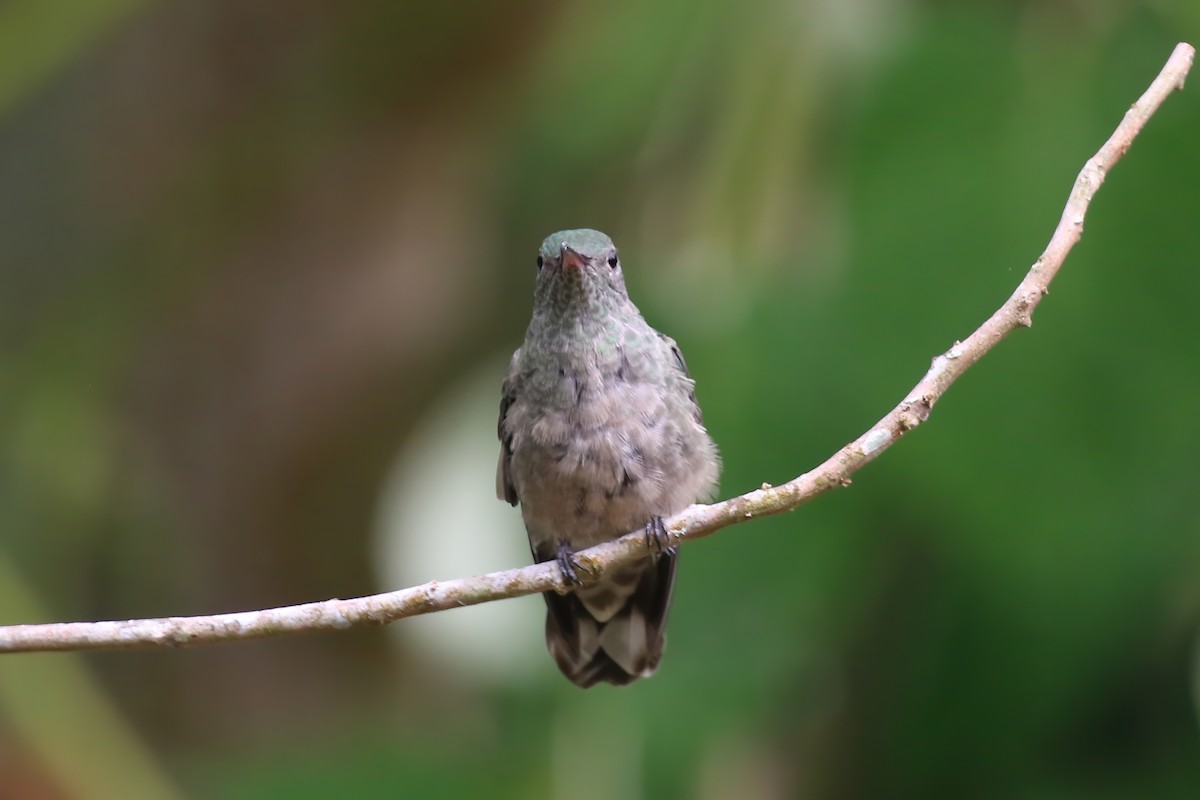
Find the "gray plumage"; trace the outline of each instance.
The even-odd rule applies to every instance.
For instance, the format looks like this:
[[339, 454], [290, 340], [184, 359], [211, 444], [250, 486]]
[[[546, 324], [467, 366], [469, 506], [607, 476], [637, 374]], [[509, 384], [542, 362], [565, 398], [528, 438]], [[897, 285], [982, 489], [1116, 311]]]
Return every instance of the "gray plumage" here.
[[[498, 427], [501, 449], [497, 473], [497, 496], [521, 508], [535, 561], [557, 560], [570, 578], [572, 552], [657, 522], [713, 494], [720, 469], [716, 448], [704, 427], [684, 358], [674, 341], [650, 328], [628, 296], [615, 246], [607, 236], [594, 230], [572, 230], [551, 234], [540, 247], [533, 313], [523, 346], [514, 353], [503, 389]], [[598, 583], [565, 595], [547, 592], [546, 645], [563, 673], [583, 688], [602, 680], [621, 685], [653, 673], [661, 657], [677, 559], [674, 548], [618, 569]]]

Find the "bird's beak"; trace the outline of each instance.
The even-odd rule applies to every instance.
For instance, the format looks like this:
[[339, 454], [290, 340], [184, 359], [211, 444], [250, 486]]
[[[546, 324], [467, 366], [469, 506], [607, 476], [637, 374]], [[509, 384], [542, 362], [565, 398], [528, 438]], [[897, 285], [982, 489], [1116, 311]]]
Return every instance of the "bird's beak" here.
[[581, 268], [585, 266], [587, 262], [586, 257], [571, 248], [564, 243], [561, 248], [561, 264], [563, 268]]

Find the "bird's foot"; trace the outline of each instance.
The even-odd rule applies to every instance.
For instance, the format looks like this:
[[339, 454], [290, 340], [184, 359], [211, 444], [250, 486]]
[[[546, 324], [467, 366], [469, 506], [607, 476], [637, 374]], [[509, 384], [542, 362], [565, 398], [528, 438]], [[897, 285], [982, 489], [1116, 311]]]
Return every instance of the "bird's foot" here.
[[655, 515], [650, 518], [645, 527], [645, 539], [648, 548], [659, 554], [669, 551], [673, 552], [671, 537], [661, 516]]
[[577, 587], [583, 584], [576, 570], [583, 568], [575, 558], [575, 553], [566, 541], [561, 541], [558, 547], [556, 555], [556, 561], [559, 567], [563, 581], [568, 587]]

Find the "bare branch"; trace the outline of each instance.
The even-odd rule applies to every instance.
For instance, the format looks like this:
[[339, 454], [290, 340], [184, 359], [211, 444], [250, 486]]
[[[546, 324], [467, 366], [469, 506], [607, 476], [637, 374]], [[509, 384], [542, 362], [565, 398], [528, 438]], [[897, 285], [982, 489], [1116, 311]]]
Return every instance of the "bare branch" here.
[[[792, 510], [827, 491], [849, 485], [851, 476], [928, 418], [933, 407], [950, 385], [1013, 330], [1031, 325], [1031, 317], [1071, 248], [1081, 238], [1085, 213], [1095, 192], [1155, 111], [1172, 91], [1181, 88], [1194, 59], [1194, 47], [1179, 43], [1158, 77], [1126, 114], [1110, 138], [1084, 166], [1074, 184], [1059, 223], [1049, 243], [1009, 299], [969, 337], [933, 359], [930, 369], [906, 397], [874, 426], [816, 468], [780, 486], [762, 488], [710, 506], [693, 506], [666, 521], [671, 537], [678, 542], [691, 541], [746, 520]], [[397, 591], [348, 600], [337, 599], [287, 607], [219, 615], [102, 622], [0, 626], [0, 652], [16, 652], [173, 647], [384, 624], [407, 617], [545, 591], [566, 591], [555, 563], [544, 563], [470, 578], [430, 583]], [[643, 531], [577, 553], [585, 580], [595, 580], [614, 567], [644, 556], [648, 551]]]

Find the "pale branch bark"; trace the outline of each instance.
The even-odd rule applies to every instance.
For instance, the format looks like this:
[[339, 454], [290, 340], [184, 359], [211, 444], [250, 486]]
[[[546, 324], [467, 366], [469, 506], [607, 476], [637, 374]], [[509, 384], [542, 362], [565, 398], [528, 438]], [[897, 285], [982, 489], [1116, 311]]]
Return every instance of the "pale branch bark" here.
[[[1013, 330], [1031, 325], [1031, 317], [1071, 248], [1081, 237], [1085, 213], [1095, 192], [1155, 111], [1172, 91], [1181, 88], [1195, 56], [1192, 46], [1179, 43], [1156, 80], [1126, 114], [1114, 133], [1079, 173], [1051, 241], [1007, 301], [971, 335], [934, 359], [930, 368], [903, 400], [866, 432], [812, 470], [780, 486], [767, 486], [719, 503], [691, 507], [665, 521], [675, 543], [698, 539], [739, 522], [792, 510], [826, 491], [849, 485], [851, 476], [928, 418], [933, 407], [950, 385]], [[279, 608], [217, 615], [117, 621], [0, 626], [0, 652], [18, 652], [173, 647], [384, 624], [410, 616], [546, 591], [567, 592], [556, 563], [550, 562], [463, 579], [434, 581], [412, 588], [348, 600], [337, 599]], [[583, 579], [590, 582], [616, 566], [645, 556], [650, 546], [640, 531], [577, 553]]]

